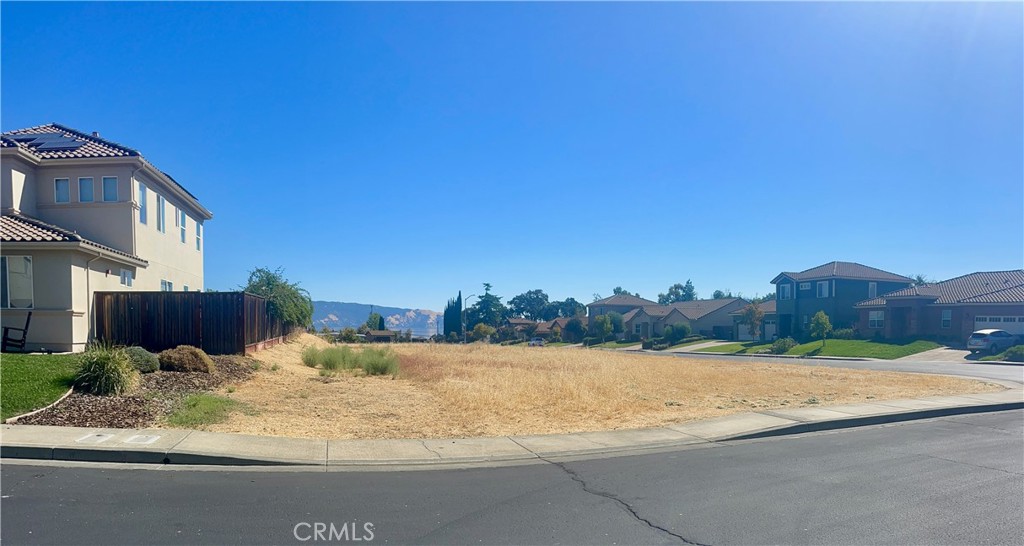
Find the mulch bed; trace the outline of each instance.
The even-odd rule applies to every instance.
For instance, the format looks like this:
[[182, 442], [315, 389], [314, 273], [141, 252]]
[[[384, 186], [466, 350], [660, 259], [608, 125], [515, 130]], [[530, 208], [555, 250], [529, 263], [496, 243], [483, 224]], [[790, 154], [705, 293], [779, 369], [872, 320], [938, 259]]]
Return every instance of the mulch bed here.
[[110, 428], [142, 428], [150, 426], [163, 417], [172, 413], [179, 402], [190, 394], [205, 391], [211, 391], [223, 385], [244, 382], [254, 373], [256, 361], [242, 356], [228, 355], [224, 356], [211, 356], [215, 363], [214, 373], [158, 371], [142, 375], [139, 389], [129, 395], [115, 396], [99, 396], [75, 392], [55, 406], [39, 413], [18, 420], [17, 424]]

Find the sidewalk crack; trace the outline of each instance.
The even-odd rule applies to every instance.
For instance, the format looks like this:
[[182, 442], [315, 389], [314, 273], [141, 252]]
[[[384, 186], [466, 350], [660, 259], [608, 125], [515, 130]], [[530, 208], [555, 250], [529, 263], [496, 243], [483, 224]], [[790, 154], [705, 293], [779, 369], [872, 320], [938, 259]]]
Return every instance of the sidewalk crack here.
[[442, 458], [441, 454], [438, 452], [432, 449], [428, 446], [424, 440], [420, 440], [421, 445], [428, 451], [435, 455], [438, 459]]

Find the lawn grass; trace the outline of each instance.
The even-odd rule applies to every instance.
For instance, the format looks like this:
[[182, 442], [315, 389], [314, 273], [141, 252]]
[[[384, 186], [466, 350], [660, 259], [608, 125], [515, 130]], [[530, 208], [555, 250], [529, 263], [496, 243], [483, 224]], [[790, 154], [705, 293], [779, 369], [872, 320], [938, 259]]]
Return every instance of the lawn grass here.
[[591, 346], [595, 348], [609, 348], [616, 349], [639, 345], [642, 343], [639, 341], [613, 341]]
[[785, 354], [789, 355], [812, 356], [828, 356], [857, 358], [896, 359], [940, 347], [940, 343], [924, 340], [919, 340], [908, 342], [882, 342], [867, 340], [828, 340], [824, 348], [820, 340], [798, 345]]
[[231, 412], [237, 410], [244, 410], [248, 407], [239, 402], [225, 397], [204, 393], [191, 394], [182, 401], [181, 405], [167, 418], [167, 423], [172, 426], [186, 428], [196, 428], [226, 421]]
[[706, 343], [713, 340], [702, 339], [700, 340], [696, 340], [687, 342], [683, 342], [670, 346], [669, 349], [671, 349], [688, 346], [702, 343]]
[[47, 406], [59, 398], [70, 388], [78, 366], [78, 355], [44, 355], [4, 354], [0, 360], [0, 419], [5, 419]]
[[761, 349], [766, 349], [771, 348], [772, 343], [756, 342], [748, 342], [740, 343], [738, 342], [698, 349], [694, 352], [718, 353], [723, 354], [751, 354]]

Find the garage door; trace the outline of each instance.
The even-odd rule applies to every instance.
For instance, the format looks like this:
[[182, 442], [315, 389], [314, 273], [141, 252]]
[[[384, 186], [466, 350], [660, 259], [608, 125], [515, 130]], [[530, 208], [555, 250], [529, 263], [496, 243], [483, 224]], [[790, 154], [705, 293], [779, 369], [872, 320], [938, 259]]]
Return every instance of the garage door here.
[[1016, 335], [1024, 335], [1024, 317], [1012, 316], [977, 316], [975, 319], [975, 330], [988, 329], [1000, 329]]
[[776, 320], [765, 320], [763, 328], [764, 330], [765, 339], [769, 340], [773, 340], [776, 335]]

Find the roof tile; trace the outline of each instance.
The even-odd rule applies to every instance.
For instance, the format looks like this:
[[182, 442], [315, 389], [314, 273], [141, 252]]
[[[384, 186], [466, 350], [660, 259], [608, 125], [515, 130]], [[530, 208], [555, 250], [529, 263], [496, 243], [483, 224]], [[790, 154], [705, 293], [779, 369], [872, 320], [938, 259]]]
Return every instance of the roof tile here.
[[35, 243], [60, 242], [77, 242], [136, 260], [146, 262], [142, 258], [84, 238], [76, 232], [20, 214], [5, 214], [0, 217], [0, 243], [18, 243], [31, 242]]

